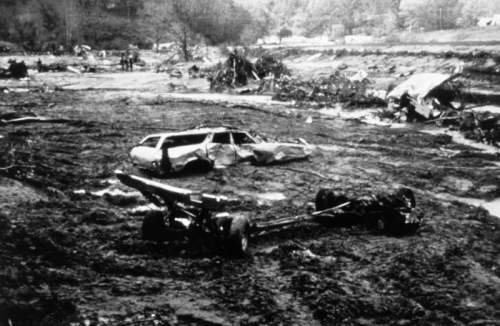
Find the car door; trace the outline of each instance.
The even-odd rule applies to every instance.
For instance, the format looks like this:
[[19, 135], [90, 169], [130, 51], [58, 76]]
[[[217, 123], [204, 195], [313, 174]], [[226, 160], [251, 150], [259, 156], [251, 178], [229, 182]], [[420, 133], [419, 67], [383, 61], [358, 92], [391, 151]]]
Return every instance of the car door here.
[[247, 133], [242, 131], [233, 131], [232, 133], [233, 141], [235, 145], [236, 153], [236, 161], [248, 161], [255, 157], [253, 148], [257, 141]]
[[208, 156], [214, 163], [215, 167], [227, 166], [235, 164], [236, 160], [236, 148], [232, 140], [231, 132], [227, 131], [212, 133], [212, 139], [207, 145], [207, 150]]

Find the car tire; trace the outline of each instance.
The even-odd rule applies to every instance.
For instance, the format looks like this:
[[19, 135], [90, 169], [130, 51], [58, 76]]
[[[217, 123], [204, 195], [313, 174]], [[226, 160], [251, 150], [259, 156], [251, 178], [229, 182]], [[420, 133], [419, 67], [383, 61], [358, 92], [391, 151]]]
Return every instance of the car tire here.
[[326, 209], [327, 203], [327, 195], [330, 191], [329, 189], [321, 188], [317, 193], [315, 199], [315, 207], [316, 211], [322, 211]]
[[227, 250], [229, 254], [233, 255], [240, 256], [244, 255], [248, 253], [250, 236], [250, 224], [248, 218], [239, 216], [232, 219], [227, 240]]
[[148, 212], [144, 218], [142, 225], [142, 240], [155, 241], [160, 242], [165, 240], [165, 223], [163, 213], [158, 211], [154, 211], [152, 212]]
[[401, 188], [396, 192], [396, 196], [397, 196], [403, 200], [406, 200], [410, 205], [409, 209], [410, 208], [415, 208], [416, 206], [416, 202], [414, 194], [412, 190], [408, 188]]
[[161, 162], [153, 162], [154, 172], [158, 177], [163, 177], [167, 174], [166, 173], [162, 166]]
[[189, 172], [200, 173], [204, 173], [209, 171], [213, 169], [214, 165], [213, 161], [201, 160], [203, 159], [199, 159], [194, 161], [190, 162], [185, 166], [183, 170]]

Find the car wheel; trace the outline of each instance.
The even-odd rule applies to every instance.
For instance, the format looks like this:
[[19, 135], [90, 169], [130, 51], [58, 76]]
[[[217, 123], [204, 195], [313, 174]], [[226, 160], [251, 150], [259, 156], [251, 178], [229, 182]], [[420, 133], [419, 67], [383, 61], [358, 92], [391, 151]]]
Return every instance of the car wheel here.
[[184, 171], [198, 173], [202, 173], [207, 172], [213, 169], [214, 163], [210, 161], [199, 159], [189, 163], [185, 166]]
[[407, 202], [409, 206], [407, 207], [411, 208], [415, 208], [416, 206], [416, 202], [414, 194], [412, 190], [407, 188], [401, 188], [396, 192], [396, 196], [397, 196], [403, 200], [403, 201]]
[[153, 166], [154, 172], [157, 176], [162, 177], [166, 175], [165, 171], [162, 166], [160, 162], [153, 162]]
[[163, 214], [162, 212], [154, 211], [152, 212], [148, 212], [144, 218], [142, 225], [142, 240], [156, 241], [160, 242], [165, 240], [165, 224]]
[[248, 218], [244, 217], [234, 217], [231, 222], [231, 224], [227, 241], [227, 249], [230, 254], [239, 256], [247, 254], [248, 252], [250, 236], [250, 224]]
[[325, 210], [327, 205], [327, 200], [326, 202], [327, 195], [330, 191], [329, 189], [321, 188], [316, 195], [315, 200], [315, 207], [316, 211], [321, 211]]

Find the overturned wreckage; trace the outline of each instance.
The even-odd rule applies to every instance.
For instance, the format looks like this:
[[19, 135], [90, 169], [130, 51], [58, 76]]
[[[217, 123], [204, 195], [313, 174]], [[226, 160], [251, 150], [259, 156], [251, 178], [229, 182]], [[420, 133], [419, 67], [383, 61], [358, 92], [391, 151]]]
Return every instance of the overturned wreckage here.
[[452, 103], [458, 93], [456, 87], [452, 84], [452, 80], [458, 75], [435, 73], [421, 73], [413, 76], [393, 89], [387, 96], [390, 109], [398, 111], [401, 116], [401, 120], [409, 121], [436, 118], [444, 112], [451, 110], [456, 110]]
[[142, 239], [159, 242], [188, 239], [194, 242], [202, 241], [205, 245], [212, 244], [230, 254], [244, 254], [248, 252], [250, 238], [271, 232], [275, 230], [293, 226], [305, 222], [314, 222], [329, 226], [346, 226], [362, 224], [370, 228], [374, 228], [383, 233], [402, 235], [415, 232], [421, 221], [421, 217], [414, 216], [415, 199], [411, 190], [403, 189], [393, 194], [350, 199], [344, 196], [331, 191], [323, 189], [319, 191], [316, 197], [316, 212], [297, 216], [256, 223], [251, 221], [247, 212], [224, 212], [225, 207], [232, 202], [228, 197], [206, 194], [170, 186], [162, 183], [136, 176], [124, 174], [120, 171], [116, 171], [116, 175], [123, 184], [138, 190], [149, 200], [163, 210], [149, 212], [144, 219], [142, 227]]
[[155, 172], [161, 175], [165, 173], [176, 172], [189, 168], [200, 170], [231, 165], [244, 161], [249, 161], [255, 164], [268, 164], [308, 158], [312, 152], [312, 147], [306, 144], [283, 143], [273, 142], [263, 142], [244, 131], [230, 127], [219, 127], [217, 128], [199, 128], [179, 132], [155, 134], [145, 137], [139, 144], [131, 150], [130, 155], [133, 164], [139, 168]]
[[486, 112], [475, 112], [466, 108], [460, 100], [473, 94], [462, 90], [460, 81], [456, 80], [461, 74], [422, 73], [413, 76], [392, 90], [387, 96], [389, 113], [393, 119], [403, 122], [422, 121], [434, 122], [439, 125], [445, 125], [461, 131], [466, 138], [497, 146], [500, 141], [500, 116]]

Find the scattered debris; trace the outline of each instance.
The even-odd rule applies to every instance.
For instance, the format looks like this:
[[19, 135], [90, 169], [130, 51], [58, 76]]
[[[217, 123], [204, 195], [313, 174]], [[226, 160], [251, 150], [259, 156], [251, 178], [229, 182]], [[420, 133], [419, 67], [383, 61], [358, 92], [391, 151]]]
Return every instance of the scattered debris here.
[[[116, 171], [115, 174], [122, 183], [137, 190], [141, 193], [156, 206], [166, 208], [162, 210], [149, 211], [143, 220], [142, 231], [143, 239], [155, 241], [169, 241], [197, 237], [208, 237], [229, 252], [235, 254], [245, 254], [248, 250], [250, 235], [262, 235], [279, 229], [296, 225], [303, 222], [314, 221], [325, 225], [340, 226], [365, 225], [380, 232], [400, 235], [414, 233], [420, 225], [422, 217], [412, 214], [416, 204], [413, 192], [409, 189], [404, 188], [393, 194], [382, 194], [352, 199], [328, 189], [321, 189], [316, 196], [316, 212], [257, 223], [250, 221], [244, 212], [220, 212], [231, 202], [227, 197], [208, 194], [170, 186], [148, 179]], [[274, 200], [283, 199], [283, 197], [276, 198], [277, 194], [272, 194]]]
[[194, 79], [195, 78], [205, 78], [206, 76], [204, 71], [202, 71], [202, 69], [196, 65], [192, 65], [188, 70], [189, 79], [190, 78]]
[[362, 74], [358, 74], [350, 78], [338, 71], [328, 77], [324, 77], [313, 80], [307, 80], [307, 81], [295, 79], [286, 76], [276, 81], [276, 94], [272, 99], [282, 101], [294, 101], [299, 103], [308, 102], [314, 102], [320, 105], [331, 105], [337, 103], [343, 103], [347, 106], [378, 106], [385, 105], [385, 100], [375, 96], [370, 92], [369, 87], [371, 83], [369, 79], [363, 78]]
[[363, 225], [383, 233], [400, 234], [409, 234], [414, 233], [421, 224], [422, 216], [412, 213], [417, 204], [413, 193], [410, 189], [404, 188], [400, 188], [397, 192], [376, 194], [370, 196], [355, 198], [348, 198], [345, 194], [334, 191], [330, 189], [322, 189], [318, 191], [315, 200], [316, 210], [327, 213], [329, 209], [335, 208], [344, 203], [348, 203], [342, 209], [345, 214], [337, 214], [333, 219], [325, 213], [326, 218], [323, 222], [329, 222], [336, 226], [340, 226]]
[[217, 91], [220, 91], [224, 89], [247, 85], [249, 79], [256, 79], [257, 77], [254, 65], [242, 54], [235, 50], [229, 54], [228, 58], [224, 64], [219, 63], [214, 72], [211, 73], [208, 77], [210, 84], [210, 88]]
[[28, 76], [28, 68], [25, 63], [24, 61], [18, 62], [16, 60], [12, 59], [8, 61], [9, 65], [8, 69], [4, 69], [0, 68], [0, 78], [12, 78], [19, 79], [24, 78]]
[[459, 130], [469, 139], [495, 145], [500, 141], [500, 115], [487, 112], [474, 112], [466, 109], [463, 103], [455, 103], [460, 97], [460, 85], [453, 80], [459, 75], [432, 73], [416, 74], [398, 86], [387, 95], [388, 105], [388, 111], [381, 113], [386, 117], [403, 122], [422, 121], [447, 126]]
[[219, 64], [214, 71], [209, 74], [208, 79], [210, 82], [210, 87], [212, 90], [219, 91], [229, 88], [234, 88], [248, 85], [250, 79], [260, 82], [260, 89], [255, 87], [255, 91], [263, 89], [263, 79], [276, 79], [290, 75], [288, 68], [280, 61], [279, 61], [270, 55], [264, 55], [257, 60], [255, 64], [253, 64], [242, 54], [234, 50], [229, 56], [224, 65]]
[[283, 76], [289, 76], [290, 72], [286, 66], [284, 65], [282, 61], [279, 61], [274, 57], [268, 54], [264, 55], [257, 60], [255, 64], [255, 71], [260, 79], [267, 77], [271, 77], [275, 79], [279, 79]]
[[60, 72], [67, 71], [68, 69], [68, 65], [64, 63], [55, 63], [49, 64], [47, 65], [42, 63], [41, 59], [38, 59], [37, 64], [36, 62], [38, 72]]
[[412, 121], [439, 117], [443, 111], [456, 110], [452, 103], [457, 94], [457, 90], [455, 86], [449, 82], [456, 76], [451, 74], [429, 73], [414, 75], [391, 91], [387, 96], [390, 111], [398, 111], [401, 116], [399, 120], [404, 121]]

